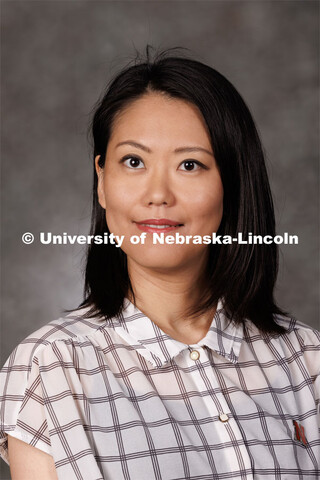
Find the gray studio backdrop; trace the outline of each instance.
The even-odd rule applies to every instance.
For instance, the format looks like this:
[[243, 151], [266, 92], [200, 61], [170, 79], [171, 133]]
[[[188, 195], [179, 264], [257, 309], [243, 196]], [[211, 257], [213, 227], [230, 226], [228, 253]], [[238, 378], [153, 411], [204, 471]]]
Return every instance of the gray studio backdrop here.
[[90, 214], [91, 161], [86, 132], [91, 110], [111, 75], [133, 58], [135, 48], [142, 50], [148, 42], [157, 47], [183, 46], [189, 48], [196, 57], [219, 70], [231, 80], [246, 100], [255, 118], [264, 143], [275, 202], [279, 233], [287, 232], [299, 235], [299, 245], [282, 247], [277, 297], [280, 304], [301, 320], [314, 326], [318, 325], [317, 228], [317, 158], [319, 151], [317, 140], [318, 107], [317, 102], [317, 3], [297, 1], [150, 2], [2, 1], [2, 232], [2, 358], [3, 362], [16, 344], [35, 329], [60, 315], [64, 308], [76, 307], [82, 299], [82, 273], [83, 247], [41, 245], [38, 240], [31, 245], [23, 245], [20, 235], [30, 231], [37, 237], [40, 232], [87, 234]]
[[91, 161], [86, 132], [91, 110], [109, 78], [134, 56], [134, 46], [142, 51], [148, 42], [157, 47], [183, 46], [189, 48], [196, 57], [219, 70], [231, 80], [246, 100], [255, 118], [264, 143], [275, 202], [279, 233], [287, 232], [299, 235], [299, 245], [282, 247], [277, 297], [282, 306], [307, 324], [318, 326], [317, 223], [317, 158], [319, 151], [317, 140], [318, 127], [317, 82], [317, 2], [287, 1], [227, 1], [155, 2], [10, 1], [2, 3], [2, 236], [2, 358], [3, 362], [17, 343], [37, 328], [60, 315], [64, 308], [76, 307], [82, 299], [82, 273], [83, 247], [42, 245], [37, 240], [31, 245], [23, 245], [20, 235], [30, 231], [37, 237], [41, 231], [54, 233], [87, 234], [90, 214]]
[[36, 241], [31, 245], [24, 245], [21, 240], [23, 232], [31, 232], [37, 237], [41, 231], [54, 233], [87, 234], [90, 214], [91, 162], [86, 132], [91, 110], [110, 76], [132, 59], [135, 47], [141, 50], [149, 43], [157, 47], [183, 46], [189, 48], [197, 58], [219, 70], [236, 86], [250, 107], [259, 128], [266, 152], [278, 223], [278, 233], [288, 232], [299, 236], [299, 245], [281, 247], [279, 279], [276, 294], [280, 305], [307, 324], [319, 327], [318, 268], [318, 210], [317, 159], [319, 151], [318, 140], [318, 31], [318, 2], [314, 1], [104, 1], [24, 1], [2, 1], [2, 104], [1, 108], [2, 124], [2, 311], [1, 322], [2, 344], [1, 358], [3, 363], [16, 344], [33, 331], [62, 314], [64, 308], [76, 307], [82, 299], [82, 272], [83, 248], [72, 246], [45, 246]]

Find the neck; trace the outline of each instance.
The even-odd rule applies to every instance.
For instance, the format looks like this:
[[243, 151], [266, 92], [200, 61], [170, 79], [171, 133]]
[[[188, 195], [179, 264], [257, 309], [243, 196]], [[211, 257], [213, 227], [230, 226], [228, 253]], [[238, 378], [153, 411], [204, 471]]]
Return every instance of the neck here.
[[195, 266], [187, 266], [180, 271], [172, 272], [159, 272], [128, 261], [128, 270], [132, 287], [135, 295], [136, 306], [165, 332], [173, 338], [188, 344], [196, 343], [205, 336], [210, 326], [213, 316], [215, 312], [215, 308], [201, 315], [194, 316], [186, 315], [186, 312], [191, 310], [198, 304], [205, 281], [202, 262]]

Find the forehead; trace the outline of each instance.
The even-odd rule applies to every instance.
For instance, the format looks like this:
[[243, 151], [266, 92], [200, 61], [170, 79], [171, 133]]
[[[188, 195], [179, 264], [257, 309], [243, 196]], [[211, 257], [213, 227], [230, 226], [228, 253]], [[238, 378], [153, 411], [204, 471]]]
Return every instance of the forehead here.
[[184, 100], [171, 97], [161, 92], [152, 92], [144, 95], [138, 99], [132, 101], [117, 114], [114, 119], [110, 141], [117, 141], [121, 138], [133, 136], [141, 140], [156, 139], [160, 139], [175, 142], [179, 141], [200, 143], [210, 149], [210, 137], [206, 123], [198, 107], [190, 102]]

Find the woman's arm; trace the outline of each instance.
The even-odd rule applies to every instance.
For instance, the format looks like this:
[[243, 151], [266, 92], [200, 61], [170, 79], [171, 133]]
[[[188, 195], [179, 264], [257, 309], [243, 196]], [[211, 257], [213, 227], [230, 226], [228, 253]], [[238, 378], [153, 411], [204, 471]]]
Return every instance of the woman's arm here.
[[52, 456], [20, 440], [8, 435], [8, 448], [12, 480], [58, 480], [53, 458]]

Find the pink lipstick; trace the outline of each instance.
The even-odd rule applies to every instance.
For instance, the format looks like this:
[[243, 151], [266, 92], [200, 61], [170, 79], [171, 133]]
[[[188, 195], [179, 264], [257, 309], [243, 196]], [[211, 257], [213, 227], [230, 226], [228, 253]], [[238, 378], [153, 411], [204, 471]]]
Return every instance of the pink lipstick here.
[[179, 222], [167, 219], [146, 219], [138, 222], [134, 222], [141, 231], [153, 233], [166, 232], [172, 231], [183, 225], [184, 224], [179, 223]]

